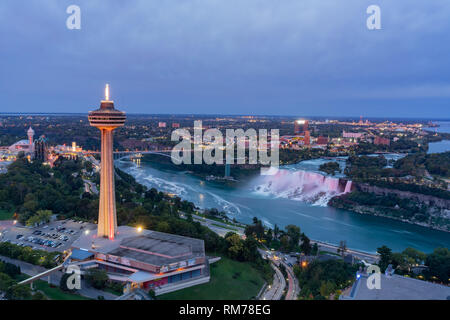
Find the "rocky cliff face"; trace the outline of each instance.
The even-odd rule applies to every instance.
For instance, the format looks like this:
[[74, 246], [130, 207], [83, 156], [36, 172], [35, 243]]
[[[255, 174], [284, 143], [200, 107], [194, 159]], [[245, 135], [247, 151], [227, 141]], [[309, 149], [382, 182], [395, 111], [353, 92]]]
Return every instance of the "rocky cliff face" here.
[[353, 192], [333, 197], [328, 203], [328, 205], [336, 208], [348, 210], [361, 214], [380, 216], [435, 229], [450, 232], [450, 200], [439, 198], [434, 196], [415, 193], [407, 191], [379, 187], [366, 184], [354, 183]]
[[373, 194], [386, 196], [394, 194], [395, 195], [402, 199], [409, 199], [412, 201], [424, 204], [428, 206], [439, 208], [439, 209], [450, 210], [450, 200], [439, 198], [433, 196], [420, 194], [407, 191], [398, 190], [394, 189], [383, 188], [362, 183], [355, 184], [354, 182], [354, 187], [358, 190], [362, 192], [373, 193]]

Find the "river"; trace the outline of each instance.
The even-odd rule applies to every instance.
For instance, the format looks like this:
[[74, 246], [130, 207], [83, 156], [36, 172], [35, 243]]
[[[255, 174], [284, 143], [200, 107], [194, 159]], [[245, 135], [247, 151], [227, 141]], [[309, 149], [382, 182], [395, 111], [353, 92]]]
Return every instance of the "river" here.
[[[429, 148], [428, 153], [440, 153], [450, 151], [450, 140], [442, 140], [444, 141], [429, 143]], [[450, 121], [441, 121], [439, 122], [435, 122], [440, 125], [438, 126], [440, 127], [430, 128], [427, 130], [446, 133], [450, 133]]]
[[[445, 247], [450, 248], [450, 233], [443, 232], [384, 218], [358, 214], [325, 206], [323, 202], [317, 201], [313, 204], [307, 203], [287, 192], [261, 192], [262, 188], [269, 178], [261, 177], [253, 178], [246, 182], [234, 187], [226, 186], [220, 183], [202, 179], [185, 172], [170, 170], [158, 164], [146, 162], [137, 163], [126, 160], [120, 160], [115, 164], [121, 169], [131, 174], [141, 183], [149, 187], [154, 187], [158, 190], [176, 194], [183, 199], [194, 202], [198, 206], [202, 208], [215, 208], [226, 211], [230, 216], [248, 224], [254, 216], [262, 220], [265, 225], [273, 228], [275, 224], [281, 227], [291, 224], [298, 225], [305, 234], [312, 239], [338, 245], [341, 240], [346, 240], [348, 248], [371, 253], [375, 253], [377, 248], [383, 245], [387, 245], [395, 251], [401, 251], [409, 246], [428, 253], [437, 247]], [[285, 182], [277, 184], [277, 189], [285, 185], [287, 189], [291, 188], [292, 179], [285, 171], [289, 171], [297, 175], [303, 170], [315, 173], [318, 167], [324, 160], [303, 161], [305, 162], [283, 168], [283, 179], [289, 178]]]

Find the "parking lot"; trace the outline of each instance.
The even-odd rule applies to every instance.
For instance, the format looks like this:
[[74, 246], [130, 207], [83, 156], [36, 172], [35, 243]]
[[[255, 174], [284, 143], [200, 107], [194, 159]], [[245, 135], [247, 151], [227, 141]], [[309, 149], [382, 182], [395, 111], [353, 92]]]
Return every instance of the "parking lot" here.
[[28, 227], [20, 226], [11, 222], [4, 222], [0, 224], [0, 241], [4, 242], [8, 242], [37, 250], [55, 251], [62, 252], [68, 249], [75, 240], [84, 232], [94, 232], [96, 225], [85, 222], [70, 220], [60, 220], [36, 227]]

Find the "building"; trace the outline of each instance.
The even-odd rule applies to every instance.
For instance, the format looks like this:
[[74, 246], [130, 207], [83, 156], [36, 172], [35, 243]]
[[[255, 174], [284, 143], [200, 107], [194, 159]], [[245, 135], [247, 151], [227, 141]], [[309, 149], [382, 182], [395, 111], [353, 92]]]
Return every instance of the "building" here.
[[363, 137], [363, 133], [359, 133], [347, 132], [344, 130], [342, 134], [343, 138], [346, 138], [359, 139]]
[[324, 145], [328, 144], [328, 139], [327, 137], [319, 136], [317, 139], [316, 144], [320, 145]]
[[30, 146], [34, 145], [33, 144], [33, 140], [35, 132], [34, 131], [31, 126], [30, 127], [27, 132], [28, 140]]
[[106, 270], [111, 280], [121, 282], [127, 285], [128, 290], [138, 289], [138, 288], [146, 290], [153, 289], [158, 295], [210, 281], [209, 263], [205, 254], [204, 241], [202, 240], [125, 226], [119, 226], [117, 235], [113, 241], [87, 232], [81, 235], [79, 239], [72, 244], [72, 253], [70, 262], [78, 265], [83, 273], [90, 268], [98, 268]]
[[367, 285], [368, 275], [363, 273], [356, 281], [347, 295], [343, 294], [340, 298], [342, 300], [450, 300], [450, 287], [412, 278], [402, 276], [394, 274], [389, 276], [380, 273], [380, 289], [369, 289]]
[[310, 134], [309, 130], [306, 130], [304, 133], [304, 145], [305, 145], [309, 146], [310, 144]]
[[180, 124], [178, 123], [172, 123], [172, 128], [180, 128]]
[[35, 133], [33, 129], [30, 127], [27, 132], [28, 139], [21, 140], [15, 143], [9, 147], [9, 151], [14, 152], [18, 152], [23, 151], [26, 153], [31, 153], [33, 150], [33, 138]]
[[113, 154], [113, 130], [124, 125], [126, 118], [125, 113], [114, 108], [114, 102], [109, 99], [109, 85], [107, 84], [105, 90], [105, 100], [101, 100], [100, 108], [94, 111], [89, 112], [88, 118], [91, 126], [97, 127], [101, 132], [101, 163], [100, 196], [98, 228], [97, 237], [107, 237], [112, 241], [116, 235], [117, 227], [116, 207], [115, 198], [114, 171]]
[[376, 145], [390, 145], [390, 140], [386, 138], [383, 138], [378, 136], [374, 138], [374, 142], [372, 142]]
[[307, 120], [298, 120], [294, 122], [294, 135], [301, 134], [307, 131], [308, 131], [309, 125], [309, 121]]
[[34, 145], [34, 159], [35, 159], [42, 162], [47, 162], [48, 160], [48, 149], [47, 140], [44, 135], [39, 138], [40, 139], [35, 140]]
[[92, 268], [98, 268], [106, 271], [110, 280], [125, 283], [125, 294], [129, 293], [136, 289], [153, 290], [158, 294], [169, 292], [210, 281], [209, 262], [205, 254], [204, 241], [186, 237], [126, 226], [117, 227], [117, 222], [115, 201], [114, 170], [112, 151], [113, 130], [124, 125], [126, 118], [125, 113], [115, 109], [113, 101], [109, 100], [109, 87], [107, 84], [105, 92], [105, 100], [101, 101], [100, 108], [89, 113], [90, 125], [101, 129], [101, 160], [100, 197], [98, 227], [97, 233], [85, 230], [72, 245], [68, 263], [78, 265], [82, 273]]
[[166, 122], [159, 122], [158, 125], [159, 128], [166, 128], [167, 125]]

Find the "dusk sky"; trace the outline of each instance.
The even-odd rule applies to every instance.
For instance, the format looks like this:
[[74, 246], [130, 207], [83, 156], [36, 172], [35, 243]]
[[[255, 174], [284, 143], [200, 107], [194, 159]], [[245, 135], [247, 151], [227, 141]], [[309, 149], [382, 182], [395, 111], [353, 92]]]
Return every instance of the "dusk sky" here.
[[[0, 7], [0, 112], [86, 112], [99, 106], [105, 83], [111, 83], [111, 96], [119, 109], [132, 113], [293, 115], [298, 116], [358, 116], [450, 118], [450, 0], [171, 0], [69, 0], [1, 0]], [[367, 30], [367, 7], [373, 4], [380, 5], [382, 30]], [[73, 3], [81, 8], [81, 30], [68, 30], [66, 8]]]

